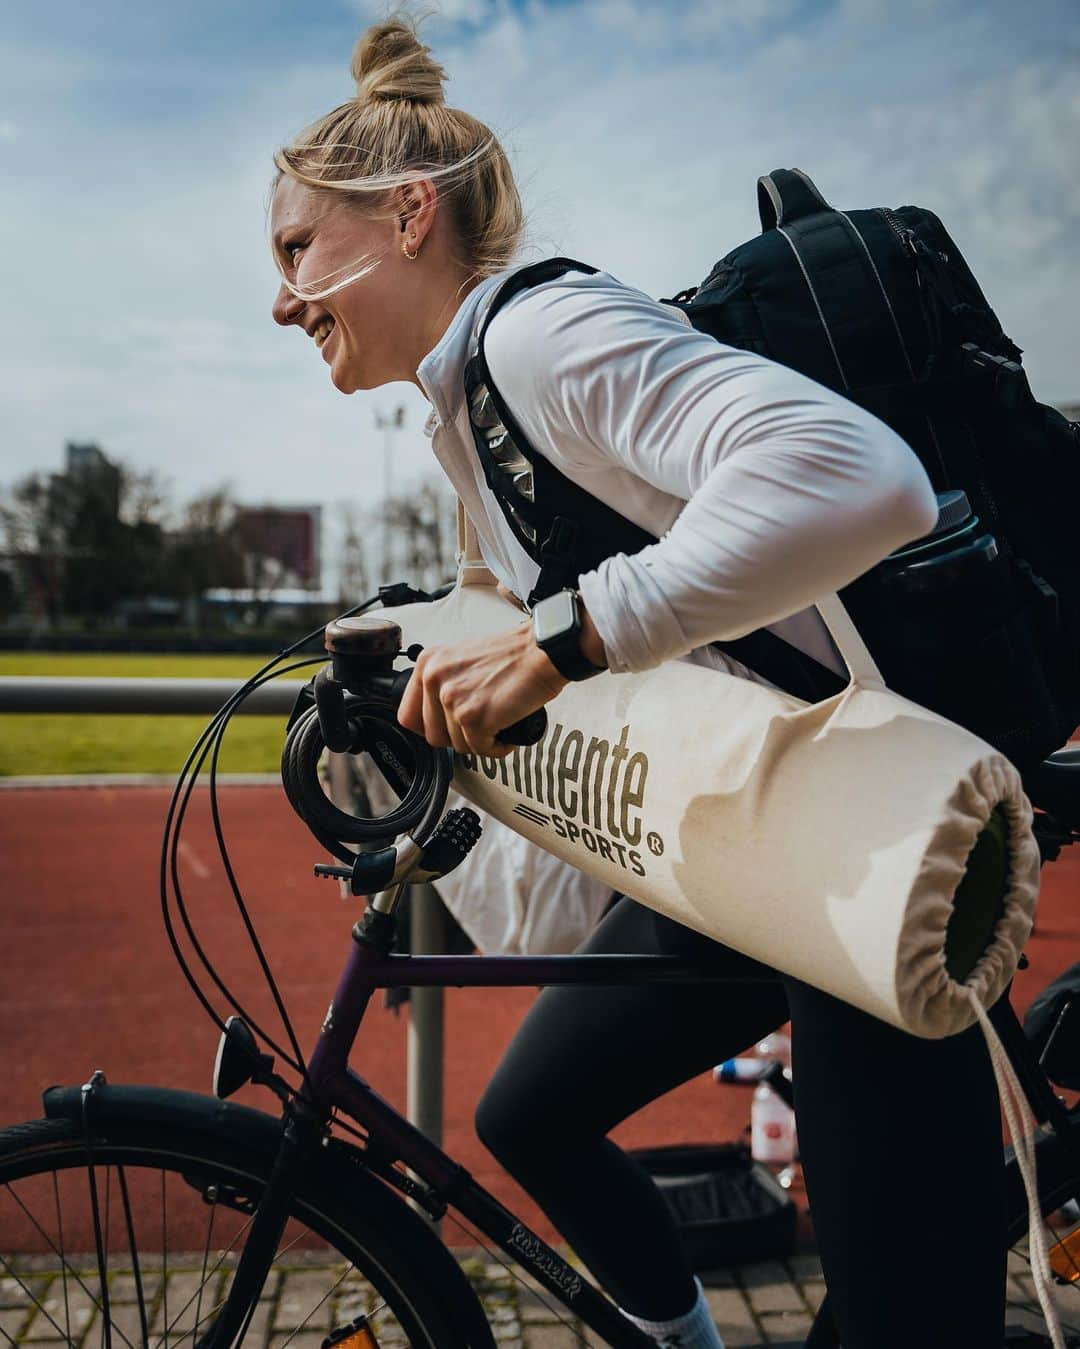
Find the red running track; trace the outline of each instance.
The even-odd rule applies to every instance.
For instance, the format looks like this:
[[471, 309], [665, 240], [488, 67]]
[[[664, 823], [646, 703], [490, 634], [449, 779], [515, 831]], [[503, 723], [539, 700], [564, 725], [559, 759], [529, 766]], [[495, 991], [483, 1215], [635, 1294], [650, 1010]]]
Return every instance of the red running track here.
[[[40, 1116], [40, 1092], [51, 1083], [82, 1083], [97, 1066], [114, 1082], [158, 1083], [209, 1093], [217, 1035], [177, 969], [163, 929], [157, 880], [160, 839], [169, 790], [120, 787], [10, 790], [0, 792], [0, 916], [4, 977], [0, 985], [0, 1030], [4, 1083], [0, 1124]], [[357, 909], [339, 899], [336, 885], [312, 879], [311, 865], [323, 856], [276, 787], [228, 787], [221, 792], [223, 821], [235, 870], [305, 1051], [309, 1052], [344, 961]], [[447, 991], [444, 1147], [487, 1187], [550, 1240], [553, 1229], [483, 1149], [472, 1128], [472, 1108], [533, 996], [534, 990]], [[182, 851], [183, 882], [202, 942], [229, 986], [264, 1025], [273, 1026], [273, 1010], [223, 876], [209, 824], [206, 792], [194, 797]], [[736, 1138], [748, 1121], [749, 1093], [737, 1087], [718, 1088], [706, 1074], [649, 1106], [615, 1132], [616, 1141], [630, 1146]], [[1080, 857], [1068, 851], [1045, 874], [1038, 924], [1028, 950], [1032, 968], [1018, 976], [1013, 1002], [1022, 1010], [1041, 987], [1080, 955]], [[405, 1102], [405, 1020], [373, 1004], [354, 1051], [352, 1065], [401, 1110]], [[246, 1089], [237, 1099], [272, 1111], [276, 1103], [264, 1090]]]

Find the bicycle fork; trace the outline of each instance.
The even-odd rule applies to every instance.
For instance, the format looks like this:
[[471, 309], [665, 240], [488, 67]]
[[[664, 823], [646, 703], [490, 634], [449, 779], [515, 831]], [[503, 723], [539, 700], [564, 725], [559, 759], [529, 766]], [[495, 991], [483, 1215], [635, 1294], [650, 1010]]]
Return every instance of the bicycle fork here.
[[226, 1301], [208, 1331], [198, 1339], [196, 1349], [231, 1349], [245, 1333], [274, 1261], [294, 1200], [304, 1176], [308, 1160], [318, 1146], [323, 1133], [323, 1122], [317, 1115], [292, 1108], [289, 1112], [282, 1134], [281, 1143], [266, 1186], [258, 1205]]

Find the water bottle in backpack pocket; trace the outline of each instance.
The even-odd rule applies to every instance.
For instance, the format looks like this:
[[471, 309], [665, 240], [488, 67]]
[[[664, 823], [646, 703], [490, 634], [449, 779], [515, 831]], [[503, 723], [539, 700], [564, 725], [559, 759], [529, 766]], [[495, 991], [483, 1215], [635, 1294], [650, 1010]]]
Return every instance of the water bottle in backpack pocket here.
[[1031, 583], [1018, 562], [972, 510], [965, 492], [953, 490], [938, 494], [939, 517], [932, 533], [894, 552], [842, 592], [842, 596], [891, 689], [971, 729], [1024, 768], [1058, 746], [1058, 713], [1045, 677], [1046, 658], [1024, 587]]

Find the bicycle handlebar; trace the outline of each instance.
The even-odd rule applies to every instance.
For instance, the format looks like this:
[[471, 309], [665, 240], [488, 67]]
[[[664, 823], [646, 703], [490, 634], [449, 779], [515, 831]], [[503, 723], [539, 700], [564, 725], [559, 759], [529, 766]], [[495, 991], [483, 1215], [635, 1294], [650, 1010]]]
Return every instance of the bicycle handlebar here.
[[[423, 850], [431, 840], [442, 816], [453, 773], [452, 751], [431, 746], [399, 724], [396, 712], [413, 671], [394, 669], [394, 663], [403, 653], [415, 662], [423, 648], [416, 645], [401, 653], [401, 628], [394, 622], [376, 617], [338, 620], [326, 628], [326, 647], [331, 659], [314, 680], [314, 705], [292, 720], [282, 757], [282, 782], [293, 808], [315, 836], [333, 855], [357, 868], [357, 854], [348, 844], [379, 847], [408, 832], [413, 847]], [[366, 753], [400, 800], [397, 806], [380, 817], [361, 817], [343, 811], [327, 798], [318, 775], [323, 749], [346, 754]], [[497, 734], [503, 744], [528, 745], [540, 739], [547, 730], [547, 713], [542, 708]]]

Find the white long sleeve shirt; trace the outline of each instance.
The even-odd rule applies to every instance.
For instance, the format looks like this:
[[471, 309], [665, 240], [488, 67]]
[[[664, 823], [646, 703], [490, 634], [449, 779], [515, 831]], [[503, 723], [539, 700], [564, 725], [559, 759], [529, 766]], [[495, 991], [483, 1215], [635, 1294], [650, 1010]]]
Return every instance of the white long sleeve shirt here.
[[[614, 671], [640, 671], [679, 656], [750, 673], [706, 646], [712, 640], [737, 638], [763, 625], [838, 672], [844, 669], [812, 602], [855, 579], [900, 545], [931, 531], [937, 519], [935, 495], [916, 455], [891, 429], [850, 402], [783, 365], [719, 343], [689, 326], [682, 315], [610, 276], [572, 272], [515, 296], [493, 320], [484, 343], [491, 376], [533, 447], [578, 485], [609, 504], [660, 540], [632, 556], [617, 554], [580, 579], [580, 589]], [[467, 508], [491, 570], [520, 596], [530, 592], [539, 569], [520, 547], [484, 479], [464, 406], [463, 372], [491, 296], [509, 273], [487, 278], [466, 297], [442, 338], [419, 366], [418, 378], [434, 410], [428, 424], [435, 454]]]

